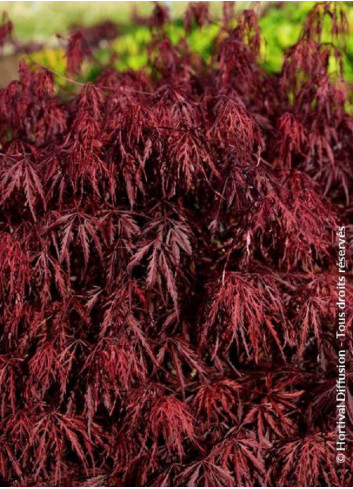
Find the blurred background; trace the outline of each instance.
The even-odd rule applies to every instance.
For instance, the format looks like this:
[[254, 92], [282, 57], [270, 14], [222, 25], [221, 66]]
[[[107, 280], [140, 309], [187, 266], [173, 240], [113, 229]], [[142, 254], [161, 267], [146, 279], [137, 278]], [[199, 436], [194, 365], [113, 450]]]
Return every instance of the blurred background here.
[[[144, 19], [148, 18], [155, 6], [155, 2], [93, 2], [79, 1], [75, 2], [9, 1], [0, 1], [0, 12], [6, 12], [13, 25], [11, 36], [12, 42], [0, 42], [0, 85], [3, 86], [16, 77], [19, 60], [24, 57], [47, 67], [58, 73], [64, 73], [66, 61], [64, 55], [65, 37], [76, 28], [88, 28], [87, 35], [99, 37], [99, 41], [95, 47], [96, 66], [85, 66], [81, 75], [82, 81], [93, 79], [99, 71], [99, 65], [111, 63], [119, 69], [138, 69], [147, 63], [147, 45], [151, 36], [149, 27]], [[257, 12], [262, 34], [262, 64], [274, 73], [280, 71], [284, 50], [296, 42], [307, 14], [316, 2], [267, 2], [235, 2], [235, 11], [251, 8]], [[187, 41], [192, 51], [196, 51], [206, 60], [212, 51], [212, 46], [219, 31], [217, 20], [222, 14], [223, 2], [210, 2], [209, 6], [212, 20], [209, 24], [187, 34]], [[171, 21], [169, 28], [170, 39], [176, 43], [185, 36], [183, 14], [189, 2], [170, 1], [160, 3], [169, 7]], [[353, 39], [351, 35], [347, 45], [343, 46], [346, 80], [353, 81]], [[353, 27], [353, 15], [352, 2], [341, 2], [346, 4], [349, 21]], [[2, 30], [7, 20], [4, 16]], [[117, 55], [112, 57], [112, 51]]]

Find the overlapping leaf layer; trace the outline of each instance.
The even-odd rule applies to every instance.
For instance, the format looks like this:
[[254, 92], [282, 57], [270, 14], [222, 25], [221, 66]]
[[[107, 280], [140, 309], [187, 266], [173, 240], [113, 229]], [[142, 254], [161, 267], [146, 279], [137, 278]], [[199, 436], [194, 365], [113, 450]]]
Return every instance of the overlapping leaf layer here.
[[[347, 423], [347, 460], [343, 466], [335, 463], [336, 420], [335, 385], [337, 374], [337, 309], [336, 270], [338, 225], [346, 225], [347, 261], [352, 257], [353, 119], [348, 111], [349, 90], [340, 71], [339, 41], [348, 34], [342, 4], [317, 4], [308, 18], [299, 41], [287, 52], [280, 77], [260, 69], [260, 35], [255, 14], [247, 10], [235, 19], [229, 4], [224, 8], [224, 17], [211, 62], [205, 65], [183, 42], [173, 45], [166, 33], [167, 11], [158, 5], [150, 22], [153, 34], [148, 71], [122, 73], [107, 67], [95, 83], [79, 86], [70, 98], [54, 91], [52, 73], [21, 64], [19, 78], [0, 92], [0, 477], [4, 485], [161, 486], [335, 486], [352, 484], [351, 431]], [[77, 74], [83, 57], [91, 55], [83, 34], [75, 32], [68, 45], [68, 71]], [[186, 13], [186, 28], [210, 22], [206, 4], [192, 5]], [[348, 346], [352, 349], [353, 287], [346, 283], [346, 317]], [[333, 42], [322, 42], [322, 27], [329, 23]]]

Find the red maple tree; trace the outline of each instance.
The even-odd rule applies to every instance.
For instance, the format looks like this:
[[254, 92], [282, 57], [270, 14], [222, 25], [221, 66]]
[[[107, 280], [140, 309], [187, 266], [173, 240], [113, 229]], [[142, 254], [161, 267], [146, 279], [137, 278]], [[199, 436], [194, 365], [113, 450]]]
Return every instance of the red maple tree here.
[[[255, 14], [249, 10], [236, 17], [230, 5], [225, 5], [223, 22], [209, 63], [190, 51], [186, 39], [175, 46], [168, 37], [168, 12], [160, 5], [148, 22], [152, 29], [148, 70], [119, 72], [108, 65], [95, 82], [75, 85], [76, 91], [68, 97], [55, 90], [53, 74], [44, 69], [20, 64], [20, 78], [0, 91], [0, 477], [3, 485], [164, 486], [350, 486], [352, 482], [351, 427], [347, 425], [347, 457], [344, 465], [335, 464], [335, 381], [337, 373], [336, 320], [336, 231], [338, 224], [347, 224], [348, 262], [352, 256], [353, 120], [349, 103], [349, 87], [344, 83], [340, 46], [348, 31], [344, 4], [336, 2], [314, 5], [297, 43], [286, 52], [281, 73], [275, 76], [262, 68], [260, 56], [261, 37]], [[74, 29], [67, 50], [68, 73], [78, 74], [82, 60], [92, 54], [87, 31]], [[190, 5], [185, 16], [186, 33], [211, 21], [206, 3]], [[352, 349], [353, 286], [347, 283], [347, 345]], [[12, 31], [6, 18], [0, 30], [1, 40]], [[323, 26], [330, 25], [331, 42], [322, 41]]]

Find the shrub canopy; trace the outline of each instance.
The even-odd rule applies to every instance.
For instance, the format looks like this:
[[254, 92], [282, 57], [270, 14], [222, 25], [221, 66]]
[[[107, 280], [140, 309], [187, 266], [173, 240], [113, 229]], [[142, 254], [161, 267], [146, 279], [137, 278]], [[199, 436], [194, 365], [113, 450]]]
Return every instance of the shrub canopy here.
[[[74, 90], [69, 95], [55, 89], [53, 72], [21, 63], [19, 78], [0, 92], [0, 478], [8, 485], [330, 486], [351, 485], [351, 460], [340, 466], [335, 464], [336, 419], [335, 408], [337, 293], [337, 228], [346, 224], [347, 261], [351, 260], [352, 242], [353, 118], [347, 112], [347, 94], [338, 44], [348, 33], [342, 4], [317, 4], [309, 14], [298, 42], [287, 51], [280, 76], [266, 72], [259, 62], [260, 32], [254, 12], [245, 11], [235, 19], [230, 3], [225, 4], [223, 22], [208, 63], [190, 51], [184, 39], [174, 46], [165, 28], [168, 11], [158, 5], [149, 21], [152, 37], [149, 47], [149, 70], [119, 72], [108, 65], [94, 83], [85, 84], [72, 80], [92, 51], [84, 32], [74, 31], [67, 45], [67, 76]], [[185, 29], [211, 23], [206, 4], [191, 5], [185, 15]], [[347, 347], [351, 348], [353, 287], [347, 282]], [[330, 23], [332, 42], [322, 42], [323, 18]]]

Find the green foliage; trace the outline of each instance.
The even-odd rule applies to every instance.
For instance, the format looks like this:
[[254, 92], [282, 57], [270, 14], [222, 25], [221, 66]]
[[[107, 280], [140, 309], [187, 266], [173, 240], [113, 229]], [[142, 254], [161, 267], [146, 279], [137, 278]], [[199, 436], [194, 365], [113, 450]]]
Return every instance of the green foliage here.
[[[317, 2], [310, 1], [298, 2], [293, 2], [284, 2], [279, 6], [275, 4], [275, 7], [270, 6], [259, 19], [259, 22], [264, 41], [262, 45], [263, 65], [269, 70], [273, 72], [279, 72], [282, 65], [285, 50], [294, 44], [297, 40], [301, 32], [302, 27], [308, 13]], [[345, 53], [344, 62], [345, 73], [348, 80], [353, 80], [353, 39], [351, 35], [344, 50]], [[350, 27], [353, 28], [353, 9], [347, 7], [346, 10]], [[329, 40], [328, 34], [323, 40]], [[326, 23], [329, 19], [325, 19]]]
[[[270, 4], [265, 8], [259, 20], [262, 33], [261, 53], [262, 57], [262, 65], [266, 70], [276, 73], [280, 71], [282, 64], [285, 50], [297, 41], [307, 14], [316, 2], [286, 2]], [[131, 69], [138, 70], [147, 64], [148, 59], [147, 46], [151, 39], [151, 33], [149, 27], [142, 25], [126, 25], [121, 28], [121, 34], [108, 46], [100, 47], [95, 53], [95, 58], [98, 63], [83, 70], [82, 81], [94, 80], [101, 71], [101, 67], [112, 61], [112, 53], [116, 54], [113, 64], [114, 68], [121, 70]], [[173, 44], [177, 44], [180, 40], [186, 38], [191, 52], [198, 53], [204, 61], [208, 61], [214, 46], [215, 40], [219, 32], [219, 24], [215, 22], [198, 29], [194, 29], [186, 35], [182, 21], [177, 19], [170, 22], [166, 29]], [[64, 53], [62, 49], [46, 49], [32, 56], [34, 60], [58, 73], [63, 74], [65, 70], [65, 64]], [[343, 61], [347, 81], [353, 80], [353, 37], [351, 36], [343, 50], [345, 54]], [[353, 9], [346, 8], [350, 26], [353, 27]], [[336, 67], [333, 62], [331, 70], [334, 71]], [[323, 40], [329, 40], [328, 34]]]

